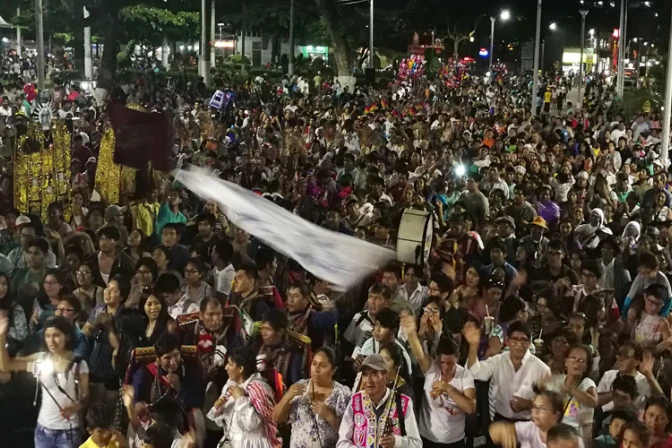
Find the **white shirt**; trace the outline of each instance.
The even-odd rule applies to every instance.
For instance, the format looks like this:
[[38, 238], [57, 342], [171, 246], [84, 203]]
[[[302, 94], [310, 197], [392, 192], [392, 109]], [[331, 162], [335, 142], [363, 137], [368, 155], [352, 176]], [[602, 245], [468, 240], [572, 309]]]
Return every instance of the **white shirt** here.
[[[59, 406], [64, 408], [73, 404], [73, 400], [78, 400], [81, 393], [81, 388], [77, 394], [75, 379], [76, 364], [73, 363], [70, 369], [67, 373], [55, 373], [52, 368], [48, 368], [51, 362], [49, 357], [45, 352], [39, 357], [40, 375], [40, 380], [43, 385], [53, 396], [54, 399], [46, 391], [41, 391], [41, 403], [38, 416], [37, 423], [50, 430], [68, 430], [71, 428], [79, 428], [81, 424], [79, 414], [73, 415], [69, 421], [61, 416]], [[82, 359], [79, 363], [79, 375], [88, 374], [89, 370], [86, 362]], [[57, 400], [58, 406], [53, 400]]]
[[516, 433], [517, 440], [521, 448], [546, 448], [546, 444], [541, 439], [538, 427], [531, 421], [525, 421], [523, 422], [517, 422], [514, 424]]
[[397, 296], [402, 300], [406, 301], [410, 303], [413, 309], [416, 314], [420, 312], [422, 305], [424, 301], [429, 295], [428, 288], [418, 283], [414, 291], [409, 296], [405, 285], [400, 285], [397, 292]]
[[511, 409], [510, 402], [514, 396], [531, 401], [534, 397], [533, 387], [539, 379], [549, 376], [551, 372], [549, 367], [542, 361], [528, 351], [523, 358], [521, 366], [516, 372], [510, 359], [510, 352], [498, 354], [484, 361], [476, 361], [469, 369], [475, 380], [486, 381], [490, 380], [490, 401], [491, 416], [495, 411], [508, 419], [529, 420], [531, 416], [529, 410], [517, 413]]
[[[414, 412], [412, 400], [409, 399], [405, 418], [405, 424], [406, 436], [401, 436], [395, 435], [395, 441], [394, 448], [422, 448], [422, 442]], [[352, 443], [353, 434], [355, 426], [354, 421], [352, 398], [347, 406], [340, 425], [339, 432], [339, 439], [336, 448], [353, 448], [357, 446]], [[389, 396], [391, 392], [388, 387], [383, 398], [376, 407], [377, 410], [386, 405]], [[377, 428], [368, 428], [374, 430]]]
[[349, 325], [346, 329], [344, 334], [344, 338], [353, 345], [356, 346], [361, 347], [368, 338], [370, 338], [374, 328], [372, 321], [367, 311], [364, 311], [355, 315]]
[[[434, 383], [441, 380], [441, 371], [436, 362], [432, 360], [431, 367], [425, 375], [425, 380], [423, 388], [424, 398], [421, 405], [419, 426], [426, 439], [441, 444], [451, 444], [465, 438], [465, 415], [454, 400], [443, 394], [435, 400], [430, 395]], [[457, 364], [454, 378], [448, 383], [460, 392], [470, 389], [475, 390], [473, 377], [470, 371]]]
[[[650, 386], [645, 376], [639, 372], [637, 372], [634, 378], [638, 388], [639, 395], [636, 401], [637, 407], [643, 409], [646, 399], [651, 396], [651, 391]], [[619, 370], [610, 370], [605, 372], [597, 387], [598, 394], [612, 391], [613, 382], [619, 374]], [[602, 410], [606, 412], [613, 410], [614, 406], [613, 401], [603, 405]]]
[[[562, 417], [562, 422], [580, 430], [585, 426], [591, 424], [593, 420], [594, 409], [579, 402], [574, 396], [570, 396], [569, 402], [565, 402], [564, 413]], [[554, 375], [547, 385], [547, 389], [560, 393], [567, 376], [565, 375]], [[591, 378], [585, 377], [576, 388], [581, 391], [586, 392], [591, 389], [595, 389], [597, 387]]]
[[212, 272], [214, 281], [214, 287], [215, 291], [230, 295], [232, 287], [232, 283], [235, 277], [236, 270], [231, 263], [222, 270], [218, 270], [216, 266], [214, 267]]
[[[168, 305], [168, 312], [171, 318], [175, 319], [179, 316], [183, 314], [187, 314], [198, 313], [200, 310], [197, 304], [189, 299], [187, 299], [186, 295], [183, 295], [178, 302], [173, 305]], [[189, 300], [192, 302], [187, 306], [185, 312], [185, 304]]]

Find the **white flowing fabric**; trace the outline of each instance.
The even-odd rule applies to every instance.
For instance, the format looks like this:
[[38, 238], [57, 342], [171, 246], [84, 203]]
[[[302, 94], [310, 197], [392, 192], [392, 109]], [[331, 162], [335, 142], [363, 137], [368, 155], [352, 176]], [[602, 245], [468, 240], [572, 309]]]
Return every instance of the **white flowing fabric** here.
[[341, 233], [331, 231], [313, 224], [258, 195], [235, 184], [219, 179], [202, 170], [192, 168], [190, 171], [180, 170], [175, 173], [176, 180], [204, 199], [217, 202], [229, 220], [282, 254], [295, 260], [317, 277], [330, 282], [340, 288], [346, 289], [356, 283], [368, 274], [395, 257], [395, 252]]

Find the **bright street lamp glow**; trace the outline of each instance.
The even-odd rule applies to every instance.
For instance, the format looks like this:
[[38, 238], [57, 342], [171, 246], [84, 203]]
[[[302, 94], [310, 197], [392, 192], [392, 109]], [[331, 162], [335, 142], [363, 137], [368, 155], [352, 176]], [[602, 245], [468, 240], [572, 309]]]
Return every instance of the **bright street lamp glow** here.
[[590, 29], [589, 31], [589, 35], [593, 36], [595, 34], [595, 30], [594, 29]]
[[639, 38], [634, 37], [636, 38], [633, 38], [633, 42], [636, 43], [637, 43], [638, 39]]
[[510, 18], [510, 14], [509, 10], [503, 10], [500, 15], [500, 19], [504, 21], [509, 20]]
[[650, 3], [649, 1], [645, 1], [644, 4], [646, 7], [650, 7]]
[[556, 23], [552, 23], [549, 25], [549, 29], [552, 31], [555, 31], [557, 29], [557, 25]]

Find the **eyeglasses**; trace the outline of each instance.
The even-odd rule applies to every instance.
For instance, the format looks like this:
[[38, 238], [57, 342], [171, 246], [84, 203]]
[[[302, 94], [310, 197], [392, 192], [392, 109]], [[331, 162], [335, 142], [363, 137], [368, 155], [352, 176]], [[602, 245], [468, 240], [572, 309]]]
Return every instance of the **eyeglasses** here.
[[510, 346], [511, 344], [524, 345], [529, 343], [529, 339], [525, 338], [517, 337], [509, 337], [508, 339]]
[[83, 276], [87, 275], [91, 275], [92, 273], [89, 271], [77, 270], [76, 273], [78, 275], [83, 275]]
[[586, 364], [587, 362], [587, 360], [583, 358], [579, 358], [575, 357], [571, 356], [573, 357], [567, 357], [566, 359], [573, 363], [580, 364]]
[[531, 412], [536, 412], [544, 414], [549, 414], [553, 412], [553, 410], [549, 408], [546, 407], [533, 405], [531, 409], [533, 411]]
[[423, 308], [423, 311], [430, 314], [437, 314], [439, 313], [439, 309], [427, 307]]

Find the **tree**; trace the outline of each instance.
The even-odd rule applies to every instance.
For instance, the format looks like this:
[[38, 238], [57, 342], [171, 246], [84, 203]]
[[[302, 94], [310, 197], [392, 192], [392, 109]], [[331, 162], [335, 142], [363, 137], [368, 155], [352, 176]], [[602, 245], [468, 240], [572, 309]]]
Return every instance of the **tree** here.
[[453, 55], [454, 60], [458, 60], [458, 54], [459, 44], [464, 41], [470, 39], [475, 34], [477, 26], [477, 19], [473, 22], [472, 26], [468, 27], [462, 22], [464, 21], [457, 20], [452, 26], [448, 25], [447, 30], [447, 40], [451, 40], [453, 43]]
[[350, 47], [342, 32], [339, 21], [339, 15], [334, 4], [333, 0], [316, 0], [316, 3], [327, 32], [329, 36], [334, 54], [334, 59], [338, 75], [344, 77], [348, 77], [352, 76], [352, 70], [354, 59], [351, 53]]

